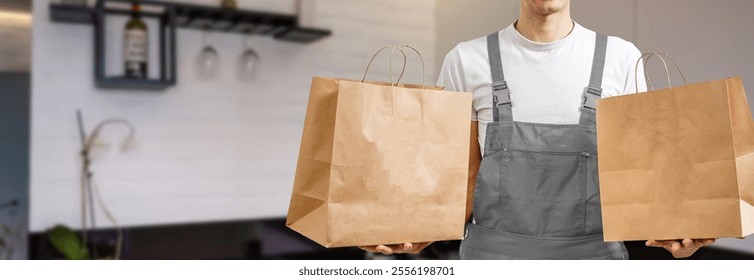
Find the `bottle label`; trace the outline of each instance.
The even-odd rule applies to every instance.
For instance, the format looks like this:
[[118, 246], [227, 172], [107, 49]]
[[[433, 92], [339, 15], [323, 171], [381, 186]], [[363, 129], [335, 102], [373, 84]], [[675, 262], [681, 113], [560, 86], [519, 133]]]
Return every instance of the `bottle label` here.
[[131, 30], [126, 30], [125, 34], [124, 43], [124, 60], [127, 62], [147, 62], [147, 32], [143, 30], [133, 29]]

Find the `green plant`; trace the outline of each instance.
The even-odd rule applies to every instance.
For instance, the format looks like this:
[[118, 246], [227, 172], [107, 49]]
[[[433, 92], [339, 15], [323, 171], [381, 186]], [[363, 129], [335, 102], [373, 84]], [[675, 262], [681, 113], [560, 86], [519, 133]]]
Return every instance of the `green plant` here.
[[84, 246], [75, 232], [69, 228], [61, 225], [59, 225], [48, 231], [48, 235], [49, 239], [52, 244], [66, 259], [73, 260], [80, 260], [89, 259], [89, 254], [85, 246]]

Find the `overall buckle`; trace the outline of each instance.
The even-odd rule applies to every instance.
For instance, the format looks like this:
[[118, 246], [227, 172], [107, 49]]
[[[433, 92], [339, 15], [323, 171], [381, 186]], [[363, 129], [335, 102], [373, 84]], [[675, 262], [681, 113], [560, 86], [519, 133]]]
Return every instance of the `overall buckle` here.
[[512, 105], [510, 95], [510, 91], [508, 87], [506, 82], [502, 81], [504, 82], [493, 83], [492, 87], [493, 93], [493, 103], [499, 107], [505, 105]]
[[596, 111], [596, 101], [601, 98], [602, 89], [601, 88], [591, 87], [592, 86], [585, 88], [582, 98], [582, 106], [580, 107], [580, 111], [584, 109], [589, 109], [595, 111]]

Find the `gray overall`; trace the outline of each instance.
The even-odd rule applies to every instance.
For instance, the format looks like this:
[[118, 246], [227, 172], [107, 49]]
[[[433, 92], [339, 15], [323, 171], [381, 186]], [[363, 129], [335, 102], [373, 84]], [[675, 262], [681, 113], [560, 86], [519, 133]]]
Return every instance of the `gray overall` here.
[[488, 50], [492, 76], [493, 114], [494, 122], [488, 123], [484, 152], [475, 190], [474, 223], [468, 224], [460, 253], [462, 259], [628, 259], [627, 251], [622, 243], [607, 243], [603, 241], [597, 166], [595, 103], [600, 96], [607, 41], [606, 35], [597, 34], [595, 51], [589, 84], [584, 92], [579, 124], [565, 125], [527, 123], [513, 121], [511, 107], [510, 92], [504, 79], [499, 43], [498, 32], [488, 36]]

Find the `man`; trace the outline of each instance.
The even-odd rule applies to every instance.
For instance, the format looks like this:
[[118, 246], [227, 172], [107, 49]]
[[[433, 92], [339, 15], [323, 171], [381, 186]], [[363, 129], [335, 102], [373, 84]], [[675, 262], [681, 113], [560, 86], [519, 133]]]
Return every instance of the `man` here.
[[[576, 24], [570, 17], [570, 0], [522, 0], [520, 18], [513, 24], [499, 32], [457, 45], [446, 57], [438, 82], [450, 91], [473, 92], [472, 124], [467, 215], [466, 236], [461, 246], [461, 259], [627, 259], [628, 255], [622, 243], [603, 242], [597, 170], [595, 107], [596, 99], [635, 92], [634, 65], [641, 54], [633, 44], [616, 37], [607, 37]], [[680, 241], [647, 241], [646, 246], [664, 247], [678, 258], [689, 257], [699, 248], [713, 243], [714, 239], [686, 240]], [[401, 244], [361, 247], [368, 251], [385, 253], [417, 253], [429, 244]], [[646, 91], [643, 78], [638, 85], [640, 91]]]

